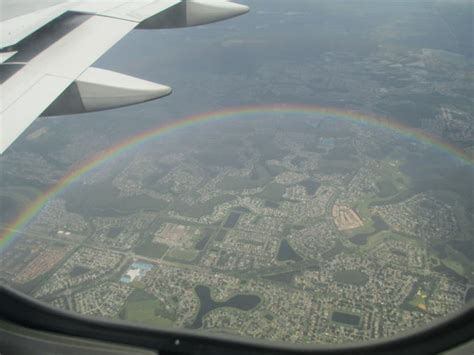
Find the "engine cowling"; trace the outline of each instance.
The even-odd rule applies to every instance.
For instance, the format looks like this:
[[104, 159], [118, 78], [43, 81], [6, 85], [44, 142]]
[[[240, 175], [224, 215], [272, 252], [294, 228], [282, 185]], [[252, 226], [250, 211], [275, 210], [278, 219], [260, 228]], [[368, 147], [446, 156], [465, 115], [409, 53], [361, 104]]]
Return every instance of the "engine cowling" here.
[[173, 91], [170, 87], [112, 71], [93, 67], [90, 67], [69, 86], [42, 114], [42, 116], [48, 116], [72, 114], [90, 112], [131, 105], [152, 100], [169, 95]]
[[247, 6], [227, 1], [219, 0], [184, 0], [179, 3], [171, 7], [166, 10], [148, 18], [141, 22], [136, 28], [139, 29], [155, 29], [174, 28], [187, 27], [201, 25], [228, 19], [234, 17], [247, 13], [249, 9]]

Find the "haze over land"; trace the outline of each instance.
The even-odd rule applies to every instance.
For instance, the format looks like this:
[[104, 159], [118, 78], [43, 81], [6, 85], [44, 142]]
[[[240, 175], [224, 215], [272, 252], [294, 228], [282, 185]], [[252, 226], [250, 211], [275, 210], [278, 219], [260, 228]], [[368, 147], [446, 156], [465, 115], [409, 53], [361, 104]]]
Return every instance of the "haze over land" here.
[[[426, 324], [462, 307], [474, 294], [474, 207], [472, 162], [460, 159], [442, 149], [387, 128], [321, 113], [283, 112], [263, 108], [259, 113], [194, 125], [163, 136], [111, 158], [53, 197], [10, 246], [0, 253], [0, 281], [57, 307], [85, 314], [174, 327], [302, 343], [337, 343], [386, 337]], [[139, 133], [190, 115], [246, 105], [303, 104], [384, 116], [405, 126], [405, 134], [413, 127], [439, 138], [467, 153], [474, 153], [472, 19], [465, 2], [283, 1], [247, 1], [253, 12], [235, 20], [197, 28], [131, 33], [101, 59], [96, 65], [172, 86], [174, 94], [156, 102], [100, 113], [37, 120], [0, 160], [0, 219], [6, 226], [27, 204], [93, 155]]]

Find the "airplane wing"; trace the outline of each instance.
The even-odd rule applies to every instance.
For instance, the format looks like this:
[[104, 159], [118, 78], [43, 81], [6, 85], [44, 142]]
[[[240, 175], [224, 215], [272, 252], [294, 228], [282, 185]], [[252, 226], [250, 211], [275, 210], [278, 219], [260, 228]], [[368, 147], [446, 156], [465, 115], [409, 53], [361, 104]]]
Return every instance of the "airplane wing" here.
[[60, 3], [34, 12], [7, 19], [0, 23], [0, 155], [6, 150], [36, 118], [42, 115], [60, 115], [101, 110], [144, 102], [171, 94], [169, 87], [107, 70], [89, 67], [102, 55], [130, 31], [134, 29], [156, 29], [194, 26], [222, 20], [243, 14], [249, 9], [245, 6], [221, 0], [137, 0], [133, 1], [105, 1], [97, 2], [85, 1]]

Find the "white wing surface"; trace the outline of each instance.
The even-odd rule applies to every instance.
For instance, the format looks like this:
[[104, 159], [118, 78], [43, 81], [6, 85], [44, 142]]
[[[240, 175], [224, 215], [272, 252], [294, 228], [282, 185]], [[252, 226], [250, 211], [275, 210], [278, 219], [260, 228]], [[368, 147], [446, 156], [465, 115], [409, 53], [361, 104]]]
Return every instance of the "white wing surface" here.
[[8, 19], [0, 23], [0, 155], [6, 150], [38, 116], [88, 112], [133, 104], [154, 99], [171, 94], [171, 88], [144, 80], [97, 68], [89, 68], [95, 61], [131, 30], [135, 28], [154, 29], [193, 26], [218, 21], [248, 12], [248, 7], [221, 0], [156, 0], [152, 1], [135, 1], [71, 2], [56, 4], [41, 10]]

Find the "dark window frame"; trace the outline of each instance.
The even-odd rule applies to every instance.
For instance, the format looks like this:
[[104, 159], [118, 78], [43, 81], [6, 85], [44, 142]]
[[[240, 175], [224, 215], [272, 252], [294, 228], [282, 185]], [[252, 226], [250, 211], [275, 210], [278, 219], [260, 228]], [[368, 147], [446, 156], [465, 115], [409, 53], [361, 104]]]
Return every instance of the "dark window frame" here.
[[295, 345], [279, 342], [260, 341], [248, 338], [214, 335], [199, 331], [180, 329], [168, 329], [146, 326], [125, 321], [118, 321], [82, 315], [54, 308], [8, 287], [0, 285], [0, 319], [28, 328], [63, 335], [145, 348], [158, 351], [162, 354], [182, 353], [187, 354], [351, 354], [425, 354], [438, 353], [464, 343], [474, 338], [474, 302], [467, 303], [464, 308], [446, 317], [440, 319], [426, 326], [389, 338], [360, 343], [337, 345]]

